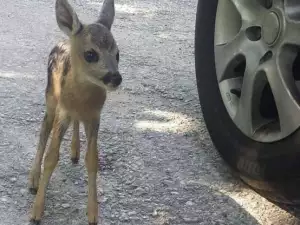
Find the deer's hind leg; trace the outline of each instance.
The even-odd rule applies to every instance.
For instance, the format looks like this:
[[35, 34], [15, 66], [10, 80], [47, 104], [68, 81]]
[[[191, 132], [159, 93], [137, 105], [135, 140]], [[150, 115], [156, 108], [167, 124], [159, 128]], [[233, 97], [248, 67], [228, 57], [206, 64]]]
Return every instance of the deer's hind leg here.
[[79, 162], [80, 156], [80, 145], [79, 128], [79, 122], [78, 120], [74, 120], [73, 123], [73, 131], [71, 145], [71, 160], [73, 164], [77, 164]]
[[47, 142], [53, 126], [53, 122], [55, 117], [56, 104], [50, 99], [47, 98], [46, 103], [46, 111], [43, 120], [39, 136], [39, 140], [35, 157], [34, 161], [33, 161], [29, 175], [29, 190], [32, 194], [36, 194], [38, 189], [41, 171], [41, 165], [45, 150]]

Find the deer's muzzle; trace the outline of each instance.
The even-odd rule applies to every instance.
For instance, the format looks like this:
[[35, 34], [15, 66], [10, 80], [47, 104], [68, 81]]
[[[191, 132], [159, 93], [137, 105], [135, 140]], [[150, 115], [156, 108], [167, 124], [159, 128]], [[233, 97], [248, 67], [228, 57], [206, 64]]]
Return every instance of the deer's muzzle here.
[[105, 85], [111, 84], [116, 87], [120, 85], [122, 82], [122, 77], [119, 72], [113, 73], [110, 72], [108, 73], [103, 77], [103, 81]]

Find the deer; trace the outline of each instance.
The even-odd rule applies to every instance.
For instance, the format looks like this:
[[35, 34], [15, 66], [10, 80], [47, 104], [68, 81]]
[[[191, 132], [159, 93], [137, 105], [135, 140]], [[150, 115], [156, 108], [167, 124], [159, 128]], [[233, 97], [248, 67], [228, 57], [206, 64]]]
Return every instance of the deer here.
[[[101, 112], [105, 103], [108, 91], [114, 91], [122, 84], [122, 77], [118, 70], [119, 60], [119, 49], [111, 30], [115, 15], [115, 9], [114, 0], [104, 0], [99, 16], [93, 23], [85, 24], [79, 20], [79, 18], [74, 10], [67, 0], [56, 0], [55, 5], [56, 21], [60, 30], [68, 37], [57, 43], [52, 49], [48, 58], [48, 76], [47, 85], [45, 91], [45, 112], [39, 135], [39, 139], [35, 156], [29, 174], [29, 190], [32, 194], [36, 195], [33, 203], [30, 217], [30, 221], [35, 224], [39, 224], [44, 213], [46, 191], [53, 172], [58, 163], [61, 143], [64, 136], [71, 123], [73, 126], [73, 130], [70, 149], [71, 161], [74, 164], [78, 164], [80, 157], [80, 144], [79, 133], [80, 123], [83, 124], [87, 141], [87, 149], [85, 157], [85, 164], [88, 175], [88, 189], [87, 210], [88, 224], [93, 225], [98, 224], [97, 184], [98, 166], [98, 150], [97, 143]], [[48, 139], [51, 132], [53, 133], [46, 153], [44, 154]], [[43, 172], [41, 175], [41, 165], [44, 156], [44, 165]]]

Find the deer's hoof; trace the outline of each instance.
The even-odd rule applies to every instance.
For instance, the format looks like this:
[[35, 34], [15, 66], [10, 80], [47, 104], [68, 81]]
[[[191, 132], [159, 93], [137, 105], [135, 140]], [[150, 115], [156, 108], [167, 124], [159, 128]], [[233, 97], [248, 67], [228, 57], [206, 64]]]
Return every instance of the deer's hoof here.
[[32, 225], [40, 225], [41, 221], [39, 220], [31, 219], [30, 221]]
[[78, 158], [71, 158], [72, 163], [74, 164], [78, 164], [79, 160]]
[[36, 195], [37, 193], [37, 188], [29, 188], [29, 192], [33, 195]]

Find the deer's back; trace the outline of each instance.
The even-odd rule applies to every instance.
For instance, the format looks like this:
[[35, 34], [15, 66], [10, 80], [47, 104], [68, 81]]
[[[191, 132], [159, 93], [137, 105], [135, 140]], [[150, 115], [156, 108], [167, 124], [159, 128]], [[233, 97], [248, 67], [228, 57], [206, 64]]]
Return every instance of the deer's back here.
[[47, 95], [51, 95], [57, 99], [60, 98], [61, 89], [65, 81], [68, 74], [70, 73], [71, 69], [70, 48], [70, 43], [67, 41], [61, 41], [63, 42], [59, 42], [56, 46], [54, 46], [49, 55], [48, 62], [48, 68], [47, 70], [48, 78], [46, 90]]

